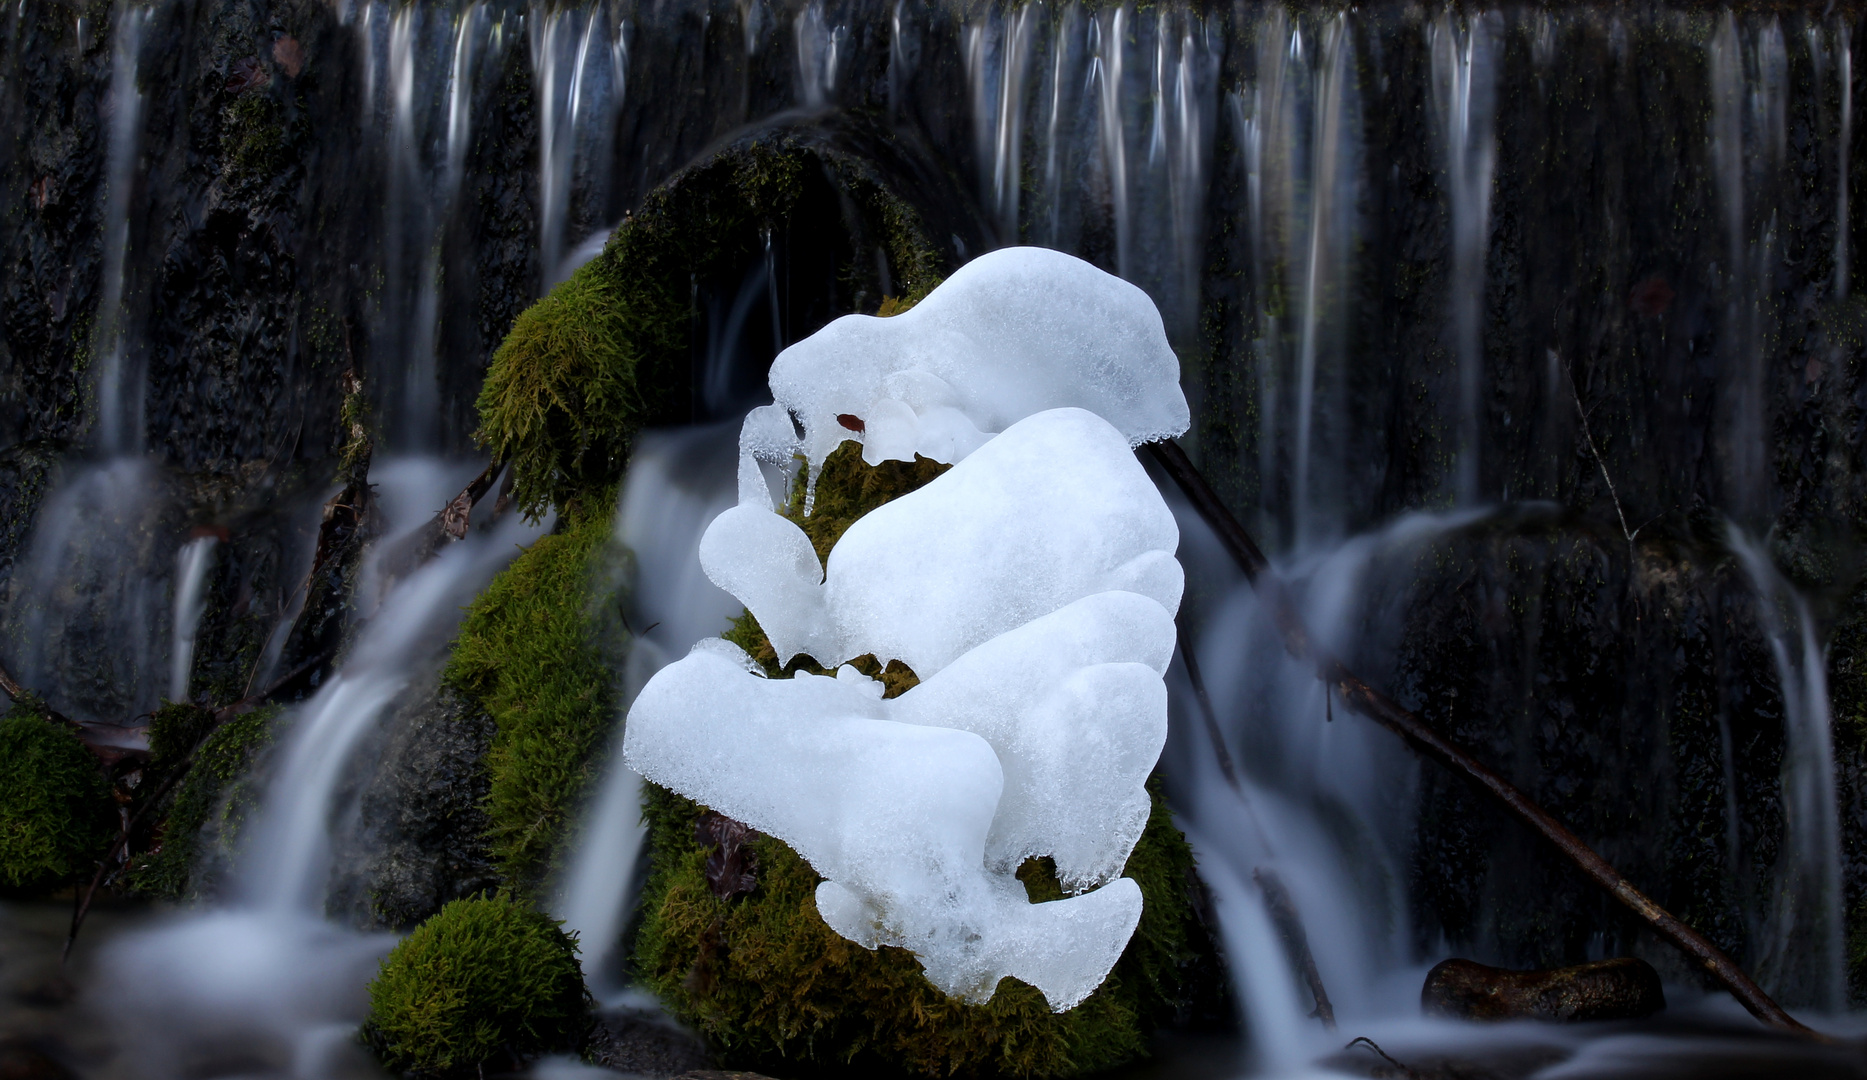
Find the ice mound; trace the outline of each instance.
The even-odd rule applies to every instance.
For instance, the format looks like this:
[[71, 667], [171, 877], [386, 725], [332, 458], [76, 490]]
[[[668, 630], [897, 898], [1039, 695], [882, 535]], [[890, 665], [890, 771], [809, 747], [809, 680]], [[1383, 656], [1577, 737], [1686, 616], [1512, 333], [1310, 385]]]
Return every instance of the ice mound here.
[[1178, 526], [1122, 435], [1099, 416], [1068, 407], [1022, 419], [926, 487], [871, 512], [851, 526], [830, 554], [826, 574], [801, 527], [774, 512], [762, 493], [719, 516], [704, 535], [699, 552], [702, 567], [714, 582], [746, 603], [784, 662], [803, 652], [827, 667], [870, 652], [880, 660], [899, 659], [926, 679], [979, 643], [1093, 593], [1119, 589], [1149, 597], [1169, 611], [1178, 610], [1184, 574], [1174, 558]]
[[[778, 404], [752, 411], [741, 430], [740, 503], [710, 524], [698, 551], [707, 576], [747, 605], [784, 661], [803, 652], [827, 668], [864, 654], [906, 662], [922, 681], [897, 699], [883, 700], [883, 685], [844, 665], [834, 675], [771, 679], [734, 644], [711, 639], [654, 676], [634, 702], [624, 731], [624, 760], [645, 777], [790, 844], [824, 879], [815, 896], [818, 912], [835, 932], [870, 948], [893, 944], [914, 951], [931, 983], [952, 996], [984, 1003], [1007, 975], [1034, 985], [1057, 1012], [1075, 1006], [1101, 984], [1133, 933], [1143, 905], [1138, 885], [1119, 876], [1150, 815], [1145, 783], [1167, 735], [1165, 671], [1175, 644], [1174, 616], [1183, 588], [1175, 520], [1132, 452], [1135, 443], [1185, 430], [1186, 408], [1156, 310], [1140, 291], [1066, 255], [1037, 249], [1008, 249], [972, 262], [912, 311], [889, 320], [845, 318], [783, 353], [771, 375]], [[800, 526], [776, 512], [758, 462], [787, 463], [800, 448], [792, 415], [805, 425], [802, 446], [813, 467], [860, 428], [869, 462], [923, 455], [959, 463], [932, 482], [863, 516], [843, 534], [823, 564]], [[1032, 905], [1014, 871], [1030, 856], [1052, 856], [1068, 898]]]
[[1158, 310], [1141, 289], [1072, 256], [1045, 248], [1015, 247], [993, 251], [966, 264], [909, 311], [889, 318], [847, 315], [781, 352], [769, 372], [778, 414], [787, 409], [805, 428], [801, 450], [815, 468], [845, 439], [859, 438], [868, 464], [923, 455], [944, 462], [960, 461], [996, 433], [1037, 412], [1073, 405], [1094, 412], [1109, 422], [1133, 445], [1181, 434], [1189, 425], [1189, 410], [1179, 386], [1179, 364], [1166, 339]]

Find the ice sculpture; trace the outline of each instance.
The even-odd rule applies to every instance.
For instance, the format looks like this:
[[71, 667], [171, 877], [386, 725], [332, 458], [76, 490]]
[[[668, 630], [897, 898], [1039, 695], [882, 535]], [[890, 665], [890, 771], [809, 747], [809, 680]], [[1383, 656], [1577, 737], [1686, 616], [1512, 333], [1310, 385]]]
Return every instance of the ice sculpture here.
[[[880, 684], [845, 665], [835, 675], [769, 680], [736, 645], [714, 639], [656, 675], [638, 696], [626, 723], [624, 758], [646, 777], [788, 843], [822, 875], [817, 910], [834, 931], [871, 949], [887, 943], [914, 951], [931, 983], [962, 1000], [986, 1002], [1006, 975], [1036, 986], [1058, 1012], [1076, 1005], [1102, 982], [1134, 931], [1143, 903], [1135, 882], [1117, 877], [1149, 817], [1145, 781], [1166, 739], [1164, 672], [1176, 641], [1173, 620], [1183, 589], [1174, 519], [1131, 451], [1134, 441], [1183, 431], [1186, 413], [1158, 316], [1140, 291], [1066, 255], [1014, 248], [973, 262], [895, 323], [885, 339], [828, 328], [779, 357], [772, 386], [805, 373], [837, 393], [789, 397], [806, 421], [801, 448], [783, 404], [753, 411], [742, 430], [741, 502], [710, 525], [699, 551], [708, 577], [746, 603], [784, 659], [803, 652], [827, 667], [864, 654], [906, 662], [922, 682], [888, 701]], [[915, 412], [916, 438], [882, 454], [926, 452], [929, 430], [965, 435], [930, 449], [964, 460], [924, 487], [863, 516], [844, 533], [822, 565], [801, 528], [776, 512], [754, 459], [781, 460], [801, 449], [820, 463], [811, 415], [851, 407], [836, 430], [873, 448], [888, 401]], [[1014, 871], [1033, 855], [1052, 856], [1068, 898], [1031, 905]], [[1070, 325], [1013, 326], [1015, 313], [1037, 296]], [[929, 384], [922, 374], [946, 382], [944, 404], [888, 394]]]

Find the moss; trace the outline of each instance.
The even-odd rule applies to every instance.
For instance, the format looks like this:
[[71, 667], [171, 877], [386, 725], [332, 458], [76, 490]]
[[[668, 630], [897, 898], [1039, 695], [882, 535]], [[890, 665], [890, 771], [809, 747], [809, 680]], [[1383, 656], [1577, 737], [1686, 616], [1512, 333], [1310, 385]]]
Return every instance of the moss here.
[[111, 838], [112, 805], [109, 787], [95, 759], [71, 730], [50, 721], [32, 705], [16, 706], [0, 719], [0, 890], [35, 891], [60, 884], [91, 868]]
[[483, 706], [495, 721], [495, 733], [486, 759], [490, 850], [506, 881], [527, 886], [543, 880], [576, 801], [595, 771], [594, 755], [616, 716], [607, 650], [620, 640], [614, 616], [618, 609], [607, 572], [614, 492], [581, 501], [566, 512], [562, 530], [537, 540], [488, 585], [466, 614], [443, 679]]
[[[1124, 871], [1141, 886], [1145, 902], [1141, 923], [1109, 979], [1083, 1003], [1066, 1013], [1052, 1014], [1038, 991], [1014, 979], [1003, 980], [991, 1002], [978, 1007], [949, 999], [927, 982], [911, 953], [893, 947], [869, 951], [834, 934], [815, 912], [814, 891], [821, 878], [785, 844], [767, 836], [756, 841], [758, 886], [743, 899], [716, 898], [704, 877], [709, 849], [697, 841], [692, 823], [703, 807], [651, 784], [645, 799], [652, 863], [632, 952], [637, 972], [674, 1013], [701, 1030], [729, 1062], [774, 1070], [805, 1064], [822, 1071], [901, 1072], [918, 1076], [997, 1075], [1024, 1077], [1070, 1076], [1107, 1068], [1144, 1054], [1150, 1028], [1182, 1011], [1210, 1003], [1220, 984], [1210, 962], [1211, 944], [1194, 911], [1193, 857], [1153, 782], [1153, 814]], [[924, 459], [869, 468], [852, 442], [832, 453], [818, 477], [814, 514], [801, 517], [801, 481], [784, 511], [800, 521], [822, 557], [859, 516], [930, 481], [946, 467]], [[749, 612], [726, 634], [776, 676], [824, 670], [806, 656], [782, 668]], [[1030, 860], [1018, 873], [1034, 903], [1063, 896], [1048, 860]], [[916, 682], [913, 672], [893, 661], [884, 672], [868, 656], [854, 663], [887, 684], [889, 697], [906, 691]]]
[[452, 901], [390, 951], [369, 990], [370, 1010], [363, 1036], [390, 1069], [427, 1076], [472, 1075], [486, 1063], [575, 1048], [588, 1026], [589, 1003], [577, 958], [577, 941], [554, 920], [504, 893]]
[[234, 717], [202, 737], [202, 733], [212, 722], [212, 715], [192, 706], [169, 704], [159, 711], [151, 729], [151, 783], [163, 772], [178, 766], [191, 750], [192, 762], [176, 789], [160, 834], [148, 853], [135, 859], [124, 876], [126, 890], [148, 896], [178, 900], [199, 893], [199, 869], [210, 849], [227, 851], [257, 802], [258, 790], [251, 782], [254, 764], [277, 737], [282, 706], [271, 706]]
[[283, 162], [286, 140], [285, 123], [281, 106], [269, 93], [250, 92], [240, 96], [224, 110], [221, 151], [236, 175], [269, 176], [279, 171]]
[[[520, 316], [493, 358], [478, 401], [480, 441], [513, 467], [513, 494], [523, 512], [534, 516], [619, 480], [635, 432], [645, 425], [684, 422], [691, 417], [693, 304], [697, 285], [756, 259], [773, 227], [782, 224], [805, 197], [807, 174], [813, 169], [832, 176], [886, 252], [895, 278], [906, 291], [902, 310], [937, 284], [941, 255], [926, 238], [916, 212], [861, 169], [816, 146], [782, 136], [747, 139], [670, 179], [619, 225], [602, 253]], [[863, 255], [852, 265], [868, 274], [870, 242], [851, 245]]]

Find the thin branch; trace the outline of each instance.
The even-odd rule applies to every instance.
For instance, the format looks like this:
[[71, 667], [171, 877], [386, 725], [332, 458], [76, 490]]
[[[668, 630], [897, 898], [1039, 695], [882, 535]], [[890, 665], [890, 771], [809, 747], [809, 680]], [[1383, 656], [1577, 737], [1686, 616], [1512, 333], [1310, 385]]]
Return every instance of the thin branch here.
[[1640, 531], [1657, 518], [1650, 520], [1639, 528], [1629, 530], [1627, 519], [1603, 457], [1593, 439], [1588, 420], [1590, 410], [1583, 409], [1572, 365], [1565, 365], [1568, 371], [1573, 399], [1577, 410], [1582, 432], [1589, 449], [1596, 461], [1607, 487], [1626, 540], [1631, 546]]
[[1148, 444], [1148, 450], [1187, 496], [1232, 555], [1283, 632], [1285, 648], [1293, 657], [1313, 664], [1320, 679], [1341, 692], [1345, 704], [1400, 736], [1413, 750], [1460, 775], [1504, 805], [1515, 817], [1545, 838], [1574, 865], [1637, 915], [1656, 933], [1722, 984], [1748, 1011], [1769, 1027], [1825, 1039], [1785, 1011], [1716, 945], [1660, 907], [1575, 834], [1526, 795], [1464, 749], [1438, 733], [1420, 717], [1362, 681], [1337, 658], [1311, 644], [1298, 609], [1288, 599], [1268, 561], [1177, 443], [1168, 440]]

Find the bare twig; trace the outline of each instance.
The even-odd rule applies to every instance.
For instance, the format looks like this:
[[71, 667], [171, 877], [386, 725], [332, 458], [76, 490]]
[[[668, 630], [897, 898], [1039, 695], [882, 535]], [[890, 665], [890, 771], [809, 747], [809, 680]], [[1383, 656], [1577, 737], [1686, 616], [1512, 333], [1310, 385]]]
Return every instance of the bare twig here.
[[1344, 1050], [1351, 1049], [1359, 1045], [1364, 1045], [1395, 1068], [1410, 1080], [1419, 1080], [1419, 1075], [1416, 1071], [1397, 1060], [1388, 1054], [1370, 1038], [1363, 1036], [1352, 1040], [1344, 1046]]
[[1302, 919], [1280, 877], [1274, 870], [1261, 867], [1254, 871], [1253, 878], [1264, 894], [1268, 911], [1295, 958], [1299, 971], [1310, 991], [1315, 1005], [1314, 1014], [1327, 1030], [1334, 1031], [1337, 1025], [1333, 1009], [1311, 951]]
[[1565, 365], [1568, 371], [1573, 400], [1576, 407], [1583, 435], [1590, 451], [1596, 461], [1607, 487], [1626, 540], [1631, 546], [1640, 531], [1657, 518], [1650, 520], [1639, 528], [1629, 529], [1627, 519], [1603, 457], [1592, 437], [1588, 422], [1589, 411], [1582, 406], [1572, 365]]
[[1253, 585], [1283, 633], [1285, 649], [1296, 659], [1313, 663], [1320, 679], [1341, 694], [1346, 705], [1399, 735], [1413, 750], [1469, 780], [1543, 837], [1593, 881], [1642, 918], [1652, 930], [1717, 980], [1753, 1015], [1770, 1027], [1824, 1039], [1785, 1011], [1716, 945], [1660, 907], [1593, 849], [1511, 783], [1428, 725], [1423, 719], [1365, 683], [1332, 654], [1311, 644], [1296, 606], [1290, 603], [1277, 577], [1260, 550], [1176, 443], [1169, 440], [1148, 444], [1149, 452], [1184, 492]]

